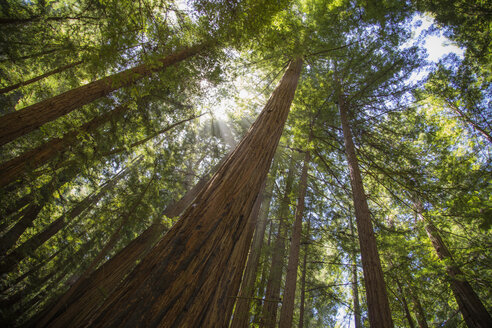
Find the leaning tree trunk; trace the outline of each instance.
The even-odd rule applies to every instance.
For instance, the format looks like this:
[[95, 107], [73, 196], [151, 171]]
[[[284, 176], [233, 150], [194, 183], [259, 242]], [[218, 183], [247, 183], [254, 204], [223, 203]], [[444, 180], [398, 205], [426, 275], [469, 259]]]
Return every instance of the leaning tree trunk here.
[[17, 83], [10, 86], [6, 87], [0, 89], [0, 94], [6, 93], [27, 85], [34, 83], [40, 80], [50, 76], [64, 71], [79, 65], [83, 63], [83, 61], [78, 61], [73, 63], [62, 66], [43, 74], [28, 80]]
[[71, 148], [81, 140], [76, 137], [82, 133], [87, 133], [93, 131], [103, 124], [125, 111], [128, 107], [122, 105], [109, 112], [96, 117], [90, 121], [58, 138], [54, 138], [33, 149], [26, 152], [0, 165], [0, 187], [7, 185], [24, 174], [37, 168], [45, 164], [64, 153], [67, 149]]
[[[231, 313], [212, 307], [208, 305], [221, 290], [217, 289], [223, 282], [218, 278], [226, 271], [226, 266], [238, 265], [237, 272], [241, 275], [243, 268], [240, 264], [228, 262], [234, 254], [235, 246], [247, 232], [248, 219], [268, 171], [292, 102], [303, 62], [298, 59], [291, 63], [279, 84], [260, 115], [247, 134], [222, 166], [173, 227], [138, 265], [115, 292], [107, 299], [94, 318], [89, 318], [85, 324], [94, 327], [221, 327], [212, 322], [203, 323], [208, 312], [219, 313], [221, 317], [216, 320], [227, 323]], [[239, 284], [228, 290], [228, 295], [236, 295]], [[214, 302], [214, 305], [222, 306], [221, 302]]]
[[67, 223], [74, 219], [87, 209], [98, 202], [116, 183], [128, 173], [128, 170], [122, 170], [108, 181], [100, 188], [99, 192], [91, 194], [75, 206], [66, 214], [57, 219], [47, 226], [44, 230], [33, 236], [2, 259], [0, 263], [0, 274], [8, 272], [16, 265], [26, 257], [34, 253], [34, 251], [42, 245], [62, 229], [66, 227]]
[[311, 227], [310, 217], [308, 217], [306, 233], [307, 239], [304, 244], [304, 252], [302, 272], [301, 283], [300, 307], [299, 314], [299, 321], [298, 328], [303, 328], [304, 324], [305, 301], [306, 295], [306, 290], [305, 292], [306, 285], [307, 265], [308, 249], [310, 237], [310, 225]]
[[136, 209], [141, 204], [142, 200], [152, 183], [154, 182], [156, 175], [154, 174], [144, 188], [139, 194], [137, 198], [132, 205], [130, 209], [121, 216], [121, 220], [118, 226], [104, 246], [92, 260], [88, 267], [84, 271], [77, 280], [63, 296], [59, 300], [47, 314], [39, 321], [39, 326], [43, 326], [47, 323], [49, 319], [53, 317], [64, 305], [77, 290], [89, 277], [93, 273], [97, 267], [110, 252], [114, 247], [121, 237], [121, 231], [126, 226]]
[[294, 223], [291, 238], [285, 285], [283, 296], [283, 301], [280, 313], [279, 327], [292, 327], [292, 326], [297, 280], [297, 270], [299, 262], [299, 256], [302, 231], [302, 222], [304, 214], [305, 204], [305, 198], [307, 190], [307, 186], [308, 168], [310, 160], [310, 153], [308, 150], [305, 155], [302, 171], [299, 184], [299, 193], [296, 210]]
[[[355, 328], [362, 328], [361, 309], [359, 299], [358, 279], [357, 260], [357, 252], [355, 244], [354, 244], [351, 255], [352, 259], [352, 292], [354, 311], [354, 316]], [[349, 223], [351, 234], [355, 241], [356, 236], [355, 234], [352, 217], [350, 215], [349, 219]]]
[[[492, 319], [478, 296], [465, 278], [463, 273], [454, 261], [451, 253], [440, 236], [439, 232], [432, 222], [427, 221], [425, 225], [426, 232], [440, 260], [446, 261], [446, 272], [450, 280], [451, 289], [459, 306], [459, 309], [468, 327], [473, 328], [481, 328], [492, 327]], [[418, 217], [420, 221], [424, 222], [422, 203], [416, 203]]]
[[154, 72], [164, 69], [197, 54], [210, 45], [209, 43], [203, 43], [174, 53], [160, 60], [156, 63], [152, 65], [148, 64], [143, 64], [95, 81], [32, 105], [0, 117], [0, 146], [5, 144], [38, 128], [44, 124], [60, 117], [95, 100], [108, 95], [109, 93], [122, 87], [130, 85]]
[[410, 328], [415, 328], [415, 325], [409, 309], [408, 303], [404, 294], [404, 291], [401, 283], [397, 276], [396, 278], [395, 276], [395, 281], [397, 285], [399, 295], [400, 295], [401, 300], [402, 304], [405, 314], [405, 316], [408, 322]]
[[283, 198], [282, 198], [278, 212], [279, 219], [277, 237], [273, 246], [273, 251], [267, 285], [265, 293], [265, 297], [262, 314], [262, 319], [260, 323], [260, 327], [272, 328], [276, 326], [278, 306], [281, 301], [280, 297], [280, 293], [283, 269], [285, 260], [285, 248], [287, 217], [289, 212], [290, 198], [289, 196], [291, 192], [294, 178], [294, 172], [295, 168], [294, 164], [294, 160], [292, 157], [286, 181], [286, 184]]
[[370, 325], [372, 327], [380, 327], [385, 328], [393, 326], [384, 278], [379, 256], [370, 214], [359, 168], [349, 124], [347, 111], [344, 96], [340, 94], [338, 98], [340, 114], [345, 144], [346, 153], [349, 169], [356, 220], [360, 246], [363, 271], [365, 283]]
[[414, 311], [416, 312], [416, 316], [419, 327], [420, 328], [428, 328], [428, 325], [426, 319], [426, 315], [421, 303], [416, 293], [411, 290], [410, 289], [411, 299], [412, 297]]
[[[149, 252], [151, 248], [160, 237], [167, 227], [163, 224], [159, 222], [155, 222], [140, 235], [95, 271], [77, 287], [70, 297], [62, 296], [64, 300], [59, 311], [53, 311], [47, 312], [43, 321], [46, 321], [51, 328], [59, 327], [76, 326], [82, 325], [85, 318], [90, 317], [99, 307], [110, 294], [116, 289], [119, 284], [143, 256]], [[178, 216], [193, 201], [209, 180], [212, 173], [214, 173], [225, 159], [213, 168], [210, 173], [206, 174], [197, 182], [195, 186], [185, 193], [180, 200], [167, 206], [162, 215], [171, 218]]]
[[251, 248], [246, 267], [238, 298], [237, 298], [233, 317], [230, 328], [247, 328], [249, 325], [249, 316], [251, 300], [253, 299], [255, 291], [255, 285], [258, 267], [260, 259], [261, 251], [263, 245], [270, 207], [273, 195], [274, 180], [276, 175], [276, 163], [274, 163], [271, 172], [271, 174], [262, 204], [260, 213], [252, 242]]

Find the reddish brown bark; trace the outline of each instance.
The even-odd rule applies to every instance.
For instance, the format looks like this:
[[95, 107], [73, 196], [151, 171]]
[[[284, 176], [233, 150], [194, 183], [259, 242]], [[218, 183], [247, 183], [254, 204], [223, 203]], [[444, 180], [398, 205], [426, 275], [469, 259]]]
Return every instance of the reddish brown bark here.
[[[233, 265], [238, 267], [233, 271], [242, 273], [243, 269], [239, 263], [230, 263], [230, 258], [241, 258], [235, 246], [247, 233], [248, 219], [265, 178], [285, 123], [295, 91], [301, 68], [301, 60], [293, 61], [262, 112], [245, 137], [226, 161], [173, 227], [139, 264], [97, 312], [93, 320], [85, 323], [95, 327], [171, 327], [175, 326], [190, 327], [218, 327], [213, 323], [204, 324], [207, 313], [217, 313], [220, 317], [213, 321], [222, 322], [229, 320], [230, 313], [214, 308], [209, 302], [217, 298], [222, 291], [217, 288], [224, 282], [216, 277], [221, 277], [227, 267]], [[230, 289], [228, 295], [236, 295], [237, 290]]]
[[272, 171], [273, 173], [268, 183], [268, 185], [262, 205], [251, 247], [251, 248], [239, 294], [234, 311], [234, 316], [231, 323], [231, 328], [247, 328], [249, 325], [249, 316], [251, 300], [253, 299], [255, 290], [255, 284], [260, 257], [266, 230], [268, 216], [270, 211], [270, 206], [272, 199], [274, 182], [274, 178], [276, 173], [276, 164], [274, 164]]
[[346, 153], [349, 169], [356, 220], [360, 246], [363, 271], [366, 289], [367, 303], [369, 315], [370, 326], [386, 328], [393, 327], [391, 315], [384, 278], [379, 256], [375, 237], [361, 175], [350, 128], [344, 96], [340, 94], [338, 100]]
[[4, 88], [0, 88], [0, 94], [9, 92], [19, 88], [36, 82], [40, 80], [50, 76], [64, 71], [79, 65], [84, 61], [79, 61], [66, 65], [60, 67], [43, 74], [28, 80], [21, 82], [15, 84]]
[[59, 156], [79, 142], [77, 136], [83, 133], [87, 133], [93, 131], [103, 124], [112, 119], [126, 110], [127, 106], [119, 106], [112, 111], [103, 114], [82, 125], [82, 126], [65, 134], [60, 138], [54, 138], [33, 149], [22, 154], [0, 165], [0, 187], [7, 185], [27, 172], [35, 169], [41, 166]]
[[138, 197], [130, 208], [125, 213], [121, 215], [121, 220], [118, 226], [104, 246], [95, 257], [73, 285], [70, 288], [53, 307], [39, 322], [38, 326], [44, 326], [68, 301], [77, 290], [97, 267], [113, 248], [121, 237], [121, 231], [127, 224], [135, 210], [141, 203], [144, 196], [155, 179], [155, 173], [145, 187], [139, 194]]
[[[425, 227], [428, 236], [440, 260], [447, 261], [446, 272], [450, 280], [451, 289], [458, 304], [461, 313], [468, 327], [473, 328], [484, 328], [492, 326], [492, 318], [478, 296], [469, 283], [464, 277], [463, 273], [454, 260], [451, 253], [442, 239], [437, 229], [432, 222], [427, 221]], [[418, 219], [424, 222], [422, 205], [419, 203], [416, 204]]]
[[[82, 325], [85, 319], [91, 316], [114, 290], [125, 277], [134, 267], [137, 261], [141, 259], [152, 247], [168, 227], [156, 221], [140, 235], [95, 271], [86, 279], [82, 281], [70, 297], [63, 297], [66, 299], [59, 311], [51, 311], [52, 315], [50, 319], [46, 314], [47, 321], [50, 327], [62, 327]], [[180, 200], [170, 205], [164, 210], [163, 215], [172, 218], [177, 216], [191, 203], [206, 184], [212, 174], [218, 169], [219, 164], [211, 170], [211, 173], [204, 175], [193, 188], [186, 192]]]
[[285, 243], [287, 231], [286, 232], [287, 219], [289, 211], [290, 200], [289, 196], [292, 190], [295, 167], [293, 158], [291, 162], [286, 180], [286, 184], [283, 198], [282, 198], [278, 212], [279, 221], [278, 226], [277, 237], [274, 244], [265, 296], [265, 302], [263, 306], [262, 319], [260, 323], [260, 327], [276, 327], [278, 306], [281, 301], [280, 297], [280, 293], [283, 269], [285, 261], [285, 254], [286, 250]]
[[195, 55], [210, 45], [204, 42], [204, 44], [196, 45], [174, 53], [162, 59], [156, 64], [152, 65], [146, 64], [142, 64], [138, 66], [98, 80], [74, 89], [11, 113], [6, 114], [0, 118], [0, 146], [7, 143], [36, 129], [46, 123], [54, 120], [82, 106], [107, 95], [111, 92], [125, 86], [130, 85], [154, 72], [159, 71]]
[[299, 257], [302, 229], [302, 222], [304, 214], [305, 204], [305, 198], [307, 190], [307, 182], [308, 170], [310, 159], [310, 153], [308, 150], [305, 155], [303, 166], [299, 183], [299, 193], [298, 197], [294, 223], [292, 231], [291, 239], [285, 284], [283, 296], [283, 301], [280, 313], [279, 327], [292, 327], [297, 279], [297, 270], [299, 262]]

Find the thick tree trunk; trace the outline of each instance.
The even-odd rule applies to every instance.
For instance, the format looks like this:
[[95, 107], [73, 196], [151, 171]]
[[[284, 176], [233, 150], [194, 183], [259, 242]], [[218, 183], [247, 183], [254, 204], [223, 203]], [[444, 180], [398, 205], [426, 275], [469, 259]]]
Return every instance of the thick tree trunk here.
[[259, 215], [246, 267], [238, 298], [237, 298], [233, 317], [230, 328], [246, 328], [249, 326], [250, 308], [251, 301], [254, 297], [255, 291], [255, 285], [258, 267], [260, 259], [261, 251], [264, 242], [265, 234], [273, 193], [274, 181], [276, 174], [276, 163], [274, 163], [269, 181], [261, 207], [260, 215]]
[[384, 328], [393, 327], [391, 315], [383, 273], [381, 266], [369, 210], [356, 155], [348, 118], [347, 109], [345, 102], [344, 96], [340, 94], [338, 100], [347, 158], [349, 169], [358, 233], [360, 246], [363, 271], [366, 289], [367, 303], [369, 315], [370, 326]]
[[[478, 296], [475, 292], [472, 287], [464, 277], [463, 273], [454, 261], [452, 255], [440, 236], [439, 232], [432, 222], [427, 221], [425, 225], [426, 232], [440, 260], [446, 261], [446, 272], [450, 280], [451, 289], [457, 302], [461, 313], [468, 327], [473, 328], [484, 328], [492, 326], [492, 319]], [[424, 222], [422, 204], [416, 203], [417, 213], [420, 220]]]
[[[243, 264], [230, 262], [230, 258], [243, 257], [237, 250], [236, 244], [249, 245], [250, 241], [242, 242], [247, 234], [248, 219], [261, 187], [265, 179], [286, 120], [295, 91], [302, 64], [301, 59], [291, 62], [287, 71], [262, 112], [245, 137], [226, 161], [173, 227], [137, 266], [97, 312], [93, 320], [84, 323], [95, 327], [221, 327], [213, 322], [204, 323], [207, 313], [219, 313], [221, 318], [217, 318], [216, 322], [229, 322], [230, 310], [222, 311], [210, 305], [210, 301], [217, 299], [217, 293], [225, 292], [216, 287], [226, 283], [218, 279], [226, 270], [227, 266], [238, 266], [233, 271], [240, 275], [243, 270]], [[239, 285], [232, 284], [233, 289], [228, 290], [228, 295], [236, 295]]]
[[79, 65], [84, 61], [78, 61], [73, 63], [66, 65], [60, 67], [43, 74], [29, 80], [17, 83], [13, 85], [3, 88], [0, 89], [0, 94], [6, 93], [27, 85], [34, 83], [40, 80], [50, 76], [64, 71]]
[[295, 215], [295, 219], [292, 231], [288, 262], [286, 276], [285, 286], [283, 296], [283, 301], [280, 313], [279, 327], [292, 327], [295, 299], [297, 280], [297, 270], [299, 262], [299, 255], [301, 242], [302, 228], [302, 221], [304, 216], [305, 202], [305, 198], [307, 190], [307, 185], [308, 169], [310, 161], [310, 153], [308, 150], [305, 155], [303, 166], [299, 183], [299, 193]]
[[80, 276], [77, 280], [46, 315], [46, 316], [39, 321], [39, 326], [44, 326], [67, 302], [71, 297], [90, 275], [110, 252], [121, 237], [121, 230], [126, 226], [136, 209], [141, 203], [143, 198], [151, 185], [154, 182], [156, 175], [154, 174], [145, 187], [139, 194], [130, 209], [123, 214], [119, 225], [104, 246]]
[[[147, 254], [155, 243], [161, 236], [167, 227], [159, 222], [154, 222], [151, 226], [110, 259], [102, 265], [80, 284], [70, 297], [62, 297], [66, 300], [58, 312], [52, 311], [50, 315], [46, 315], [45, 319], [50, 327], [57, 327], [78, 326], [83, 324], [84, 320], [92, 315], [104, 301], [117, 287], [120, 283], [142, 257]], [[193, 201], [209, 180], [212, 173], [216, 171], [221, 164], [225, 159], [212, 169], [210, 173], [204, 175], [193, 188], [186, 192], [178, 202], [168, 205], [162, 215], [173, 218], [179, 215]]]
[[262, 313], [262, 319], [260, 323], [260, 327], [272, 328], [276, 326], [277, 320], [277, 314], [279, 303], [281, 304], [280, 293], [286, 248], [285, 244], [287, 232], [287, 219], [289, 212], [290, 198], [289, 196], [292, 190], [293, 182], [295, 174], [295, 169], [294, 160], [292, 157], [286, 181], [286, 184], [283, 198], [282, 198], [278, 212], [279, 221], [278, 226], [277, 237], [273, 246], [273, 251], [267, 285], [265, 293], [265, 300]]
[[41, 166], [59, 156], [80, 141], [76, 137], [82, 133], [87, 133], [93, 131], [103, 124], [109, 121], [126, 110], [128, 108], [122, 105], [107, 113], [101, 115], [84, 124], [78, 128], [65, 134], [60, 138], [54, 138], [33, 149], [22, 154], [0, 165], [0, 187], [7, 185], [27, 172], [35, 169]]
[[[244, 231], [239, 240], [234, 246], [234, 249], [225, 268], [224, 272], [219, 279], [220, 281], [213, 299], [209, 302], [208, 309], [204, 310], [206, 314], [202, 324], [205, 327], [229, 327], [230, 320], [237, 297], [248, 253], [258, 217], [262, 201], [265, 184], [263, 184], [258, 195]], [[223, 315], [224, 312], [230, 314], [226, 316]]]
[[301, 285], [300, 305], [299, 316], [299, 321], [298, 328], [303, 328], [304, 324], [305, 301], [306, 295], [306, 284], [307, 266], [308, 248], [310, 237], [310, 224], [311, 226], [310, 218], [308, 217], [306, 233], [307, 239], [304, 244], [304, 252], [302, 272]]
[[[362, 328], [361, 309], [359, 299], [358, 279], [357, 260], [357, 253], [356, 246], [354, 245], [351, 256], [352, 258], [352, 292], [354, 311], [354, 318], [355, 328]], [[351, 216], [349, 218], [349, 222], [351, 234], [355, 240], [356, 236], [353, 224], [353, 220]]]
[[0, 146], [7, 143], [36, 129], [46, 123], [54, 120], [73, 111], [122, 87], [130, 85], [154, 72], [164, 69], [197, 54], [210, 45], [205, 43], [196, 46], [190, 47], [172, 54], [162, 59], [156, 65], [142, 64], [138, 66], [98, 80], [74, 89], [11, 113], [9, 113], [0, 118]]

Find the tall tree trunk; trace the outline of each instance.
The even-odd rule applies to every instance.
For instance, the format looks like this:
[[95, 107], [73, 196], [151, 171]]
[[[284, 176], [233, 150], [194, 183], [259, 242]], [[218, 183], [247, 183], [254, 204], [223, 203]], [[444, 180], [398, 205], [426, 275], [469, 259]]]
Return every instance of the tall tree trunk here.
[[62, 216], [47, 226], [44, 230], [33, 236], [2, 259], [0, 266], [0, 274], [8, 272], [18, 263], [31, 254], [59, 231], [65, 227], [68, 223], [79, 215], [84, 211], [96, 203], [122, 178], [128, 173], [127, 168], [117, 174], [103, 185], [96, 194], [91, 194], [70, 210], [67, 214]]
[[[361, 309], [359, 299], [358, 279], [357, 260], [357, 250], [355, 245], [354, 245], [351, 256], [352, 258], [352, 292], [354, 311], [354, 316], [355, 328], [362, 328]], [[353, 224], [352, 216], [349, 217], [349, 222], [351, 234], [355, 240], [356, 236]]]
[[[46, 314], [44, 319], [51, 328], [58, 327], [77, 326], [82, 325], [84, 320], [92, 315], [104, 301], [117, 287], [120, 283], [142, 257], [147, 254], [155, 243], [161, 236], [167, 227], [161, 223], [155, 222], [144, 231], [140, 236], [136, 238], [95, 271], [86, 279], [80, 283], [76, 290], [68, 297], [62, 296], [65, 300], [58, 311], [51, 311], [50, 315]], [[179, 215], [195, 199], [198, 194], [204, 187], [210, 178], [211, 174], [215, 172], [223, 161], [228, 157], [226, 156], [220, 163], [213, 168], [210, 173], [206, 174], [198, 181], [196, 185], [184, 194], [180, 200], [166, 207], [162, 215], [173, 218]]]
[[395, 277], [395, 281], [397, 285], [398, 291], [402, 304], [405, 314], [405, 316], [408, 322], [410, 328], [415, 328], [415, 325], [409, 309], [408, 303], [406, 299], [402, 285], [398, 277]]
[[197, 54], [210, 45], [206, 43], [203, 43], [174, 53], [160, 60], [157, 64], [151, 65], [147, 64], [143, 64], [98, 80], [74, 89], [11, 113], [6, 114], [0, 118], [0, 146], [7, 143], [36, 129], [46, 123], [54, 120], [73, 111], [122, 87], [130, 85], [154, 72], [164, 69]]
[[286, 180], [286, 184], [283, 198], [282, 198], [278, 212], [279, 221], [278, 226], [277, 237], [274, 244], [268, 280], [265, 295], [265, 300], [262, 313], [262, 319], [260, 323], [260, 327], [274, 327], [276, 326], [278, 306], [281, 301], [280, 297], [280, 293], [283, 269], [285, 260], [285, 244], [287, 232], [287, 219], [289, 212], [290, 198], [289, 196], [292, 190], [293, 182], [295, 174], [295, 167], [294, 158], [292, 158]]
[[143, 191], [140, 192], [130, 209], [123, 214], [119, 225], [104, 246], [95, 257], [73, 285], [70, 288], [60, 299], [41, 321], [40, 319], [39, 325], [42, 326], [46, 324], [48, 320], [56, 314], [77, 290], [80, 285], [90, 276], [101, 262], [111, 251], [121, 237], [121, 231], [126, 225], [137, 207], [141, 204], [142, 200], [152, 183], [154, 182], [156, 175], [154, 174], [146, 185]]
[[247, 328], [249, 325], [250, 305], [255, 293], [255, 285], [258, 267], [262, 248], [264, 240], [268, 217], [273, 194], [274, 181], [276, 176], [276, 162], [275, 162], [271, 171], [271, 176], [268, 182], [257, 223], [244, 275], [235, 307], [234, 314], [230, 327], [233, 328]]
[[384, 278], [378, 252], [370, 214], [359, 168], [357, 158], [350, 128], [344, 96], [341, 93], [338, 98], [340, 114], [345, 144], [346, 153], [349, 169], [358, 233], [360, 246], [363, 271], [366, 289], [367, 303], [369, 315], [370, 326], [386, 328], [393, 326]]
[[306, 285], [307, 265], [308, 249], [310, 238], [310, 228], [311, 224], [310, 217], [308, 217], [306, 233], [307, 240], [304, 244], [304, 252], [303, 263], [301, 283], [301, 295], [300, 300], [299, 321], [298, 328], [303, 328], [304, 324], [305, 301], [306, 295], [306, 289], [305, 291]]
[[411, 290], [410, 289], [411, 299], [412, 297], [414, 311], [416, 312], [416, 316], [419, 327], [420, 328], [428, 328], [428, 325], [426, 319], [426, 315], [421, 303], [416, 293]]
[[7, 87], [1, 88], [0, 90], [0, 94], [6, 93], [27, 85], [34, 83], [40, 80], [50, 76], [64, 71], [79, 65], [84, 61], [78, 61], [73, 63], [62, 66], [43, 74], [33, 78], [26, 81], [20, 82]]
[[310, 153], [308, 150], [305, 155], [304, 161], [299, 184], [299, 192], [293, 228], [291, 238], [286, 276], [285, 286], [283, 296], [283, 301], [280, 313], [279, 327], [292, 327], [295, 299], [297, 280], [297, 270], [299, 262], [299, 255], [301, 242], [302, 228], [302, 222], [304, 214], [305, 204], [305, 198], [307, 190], [307, 185], [308, 169], [310, 161]]
[[[205, 317], [202, 322], [202, 326], [207, 327], [229, 327], [230, 320], [239, 289], [248, 253], [251, 246], [251, 242], [255, 228], [263, 198], [265, 182], [260, 190], [245, 228], [238, 242], [234, 245], [234, 249], [228, 261], [223, 274], [219, 278], [220, 283], [217, 287], [217, 291], [209, 303], [208, 309], [204, 309]], [[230, 314], [226, 316], [223, 315], [224, 312]]]
[[[171, 327], [175, 326], [190, 327], [220, 327], [212, 322], [202, 325], [207, 312], [219, 313], [221, 317], [217, 321], [227, 322], [231, 312], [209, 307], [209, 302], [219, 293], [224, 292], [216, 288], [223, 282], [217, 279], [225, 271], [226, 266], [237, 265], [237, 273], [242, 274], [244, 264], [228, 262], [234, 254], [235, 246], [247, 232], [248, 219], [266, 176], [286, 120], [299, 78], [302, 62], [299, 58], [290, 64], [284, 76], [260, 115], [247, 134], [222, 166], [173, 227], [143, 259], [115, 292], [107, 299], [94, 318], [85, 323], [95, 327]], [[228, 291], [228, 295], [237, 295], [238, 284], [232, 288]]]
[[253, 323], [259, 323], [263, 322], [262, 316], [263, 304], [263, 299], [265, 298], [267, 281], [268, 276], [269, 272], [269, 267], [266, 262], [269, 257], [273, 254], [271, 254], [272, 240], [273, 228], [274, 230], [273, 220], [270, 220], [268, 235], [266, 252], [265, 250], [264, 255], [264, 259], [262, 262], [262, 269], [261, 276], [258, 288], [256, 290], [257, 294], [257, 298], [254, 306], [255, 312], [253, 319]]
[[88, 133], [93, 131], [103, 124], [109, 121], [126, 110], [127, 106], [122, 105], [109, 112], [96, 117], [78, 128], [65, 134], [60, 138], [54, 138], [33, 149], [26, 152], [0, 165], [0, 187], [3, 187], [29, 171], [31, 171], [41, 166], [59, 156], [80, 141], [77, 136], [83, 133]]
[[423, 209], [421, 203], [416, 203], [417, 213], [419, 220], [425, 223], [425, 230], [436, 252], [439, 259], [446, 262], [446, 272], [449, 278], [451, 288], [459, 307], [461, 313], [468, 327], [473, 328], [484, 328], [492, 326], [492, 319], [478, 296], [465, 278], [462, 271], [456, 264], [449, 250], [442, 239], [437, 228], [429, 220], [425, 222], [423, 214]]

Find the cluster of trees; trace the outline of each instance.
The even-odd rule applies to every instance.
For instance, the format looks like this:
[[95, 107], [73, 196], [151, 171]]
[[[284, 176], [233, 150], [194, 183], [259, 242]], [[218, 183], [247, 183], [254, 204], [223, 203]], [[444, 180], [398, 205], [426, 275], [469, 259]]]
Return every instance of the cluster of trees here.
[[[100, 0], [21, 1], [9, 0], [0, 2], [0, 194], [1, 325], [8, 327], [330, 327], [352, 325], [356, 327], [491, 327], [492, 221], [491, 175], [492, 113], [490, 109], [490, 10], [485, 1], [246, 0], [242, 1]], [[416, 16], [433, 15], [438, 29], [466, 50], [463, 59], [451, 54], [436, 65], [428, 64], [414, 34]], [[213, 101], [234, 104], [227, 120], [217, 115]], [[414, 77], [423, 71], [429, 76], [420, 82]]]

